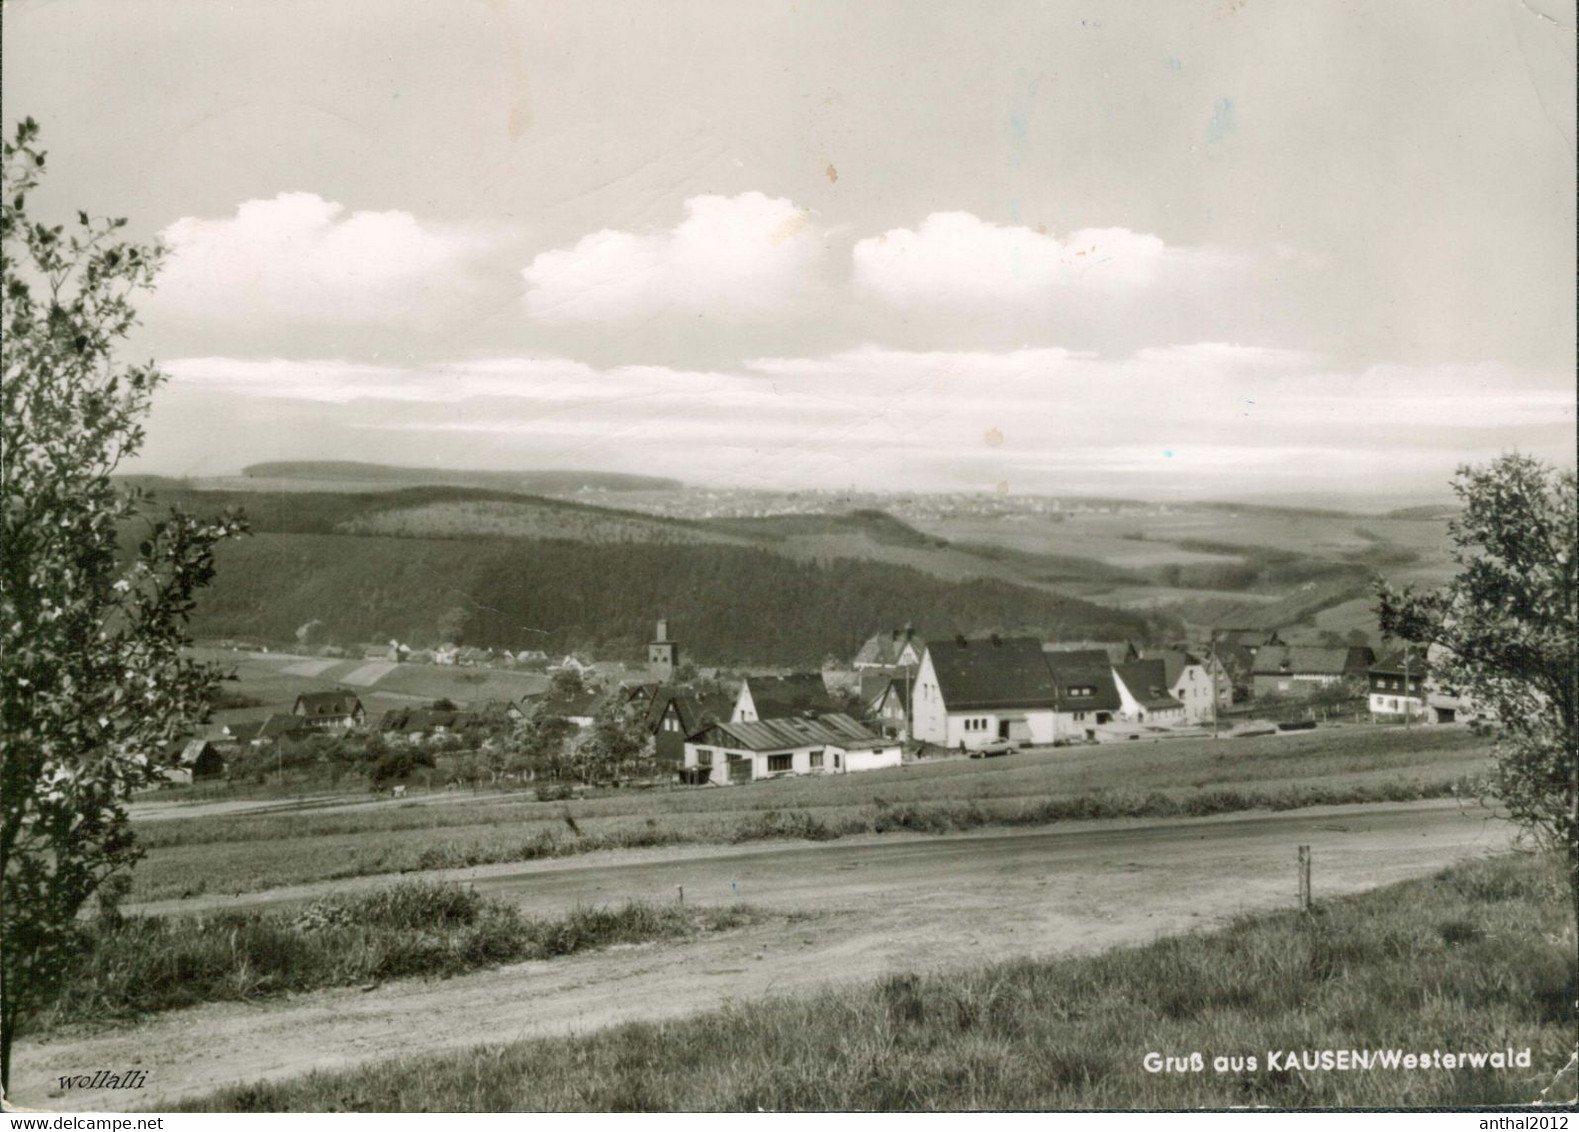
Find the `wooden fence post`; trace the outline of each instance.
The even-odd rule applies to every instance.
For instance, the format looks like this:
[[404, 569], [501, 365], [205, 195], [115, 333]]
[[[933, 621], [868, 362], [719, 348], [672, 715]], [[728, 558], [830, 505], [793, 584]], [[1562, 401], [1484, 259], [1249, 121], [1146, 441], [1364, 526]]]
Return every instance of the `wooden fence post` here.
[[1300, 911], [1308, 913], [1311, 909], [1312, 896], [1311, 889], [1311, 861], [1310, 846], [1301, 844], [1298, 848], [1298, 890]]
[[677, 899], [679, 904], [683, 905], [684, 901], [684, 896], [683, 885], [676, 885], [677, 893]]

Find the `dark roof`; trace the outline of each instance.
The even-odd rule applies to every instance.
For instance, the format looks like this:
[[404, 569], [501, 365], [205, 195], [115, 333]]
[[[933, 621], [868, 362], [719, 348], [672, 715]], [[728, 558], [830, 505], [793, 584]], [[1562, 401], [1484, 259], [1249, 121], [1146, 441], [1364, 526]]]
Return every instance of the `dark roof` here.
[[1059, 711], [1117, 711], [1122, 703], [1114, 680], [1112, 664], [1105, 650], [1098, 649], [1045, 652], [1044, 657], [1056, 688], [1056, 706]]
[[259, 727], [253, 738], [265, 740], [277, 738], [307, 730], [303, 717], [288, 713], [273, 713], [266, 718]]
[[[1188, 651], [1183, 649], [1169, 648], [1171, 649], [1148, 650], [1142, 659], [1149, 661], [1155, 660], [1164, 666], [1165, 686], [1170, 689], [1177, 684], [1184, 671], [1188, 667], [1202, 663], [1201, 659]], [[1126, 680], [1126, 687], [1130, 683]]]
[[[1375, 674], [1403, 676], [1405, 672], [1405, 653], [1401, 649], [1385, 655], [1370, 665], [1368, 671]], [[1419, 650], [1410, 650], [1408, 657], [1408, 677], [1412, 682], [1415, 678], [1427, 676], [1429, 670], [1428, 661]]]
[[1062, 649], [1044, 646], [1043, 650], [1046, 655], [1049, 664], [1056, 664], [1060, 666], [1081, 665], [1093, 667], [1111, 666], [1111, 658], [1107, 650], [1099, 648], [1073, 649]]
[[901, 708], [907, 710], [906, 705], [907, 696], [913, 693], [913, 687], [907, 687], [907, 681], [901, 678], [889, 678], [882, 690], [871, 698], [863, 701], [867, 710], [873, 712], [879, 711], [890, 695], [897, 699]]
[[728, 719], [732, 711], [734, 700], [725, 693], [711, 692], [701, 695], [680, 687], [663, 685], [653, 697], [646, 715], [648, 729], [656, 731], [672, 702], [679, 717], [683, 733], [690, 736], [709, 723]]
[[819, 744], [826, 744], [846, 748], [891, 746], [894, 742], [876, 734], [846, 714], [834, 713], [811, 719], [789, 718], [718, 724], [708, 728], [704, 734], [708, 743], [758, 752], [783, 750]]
[[1374, 660], [1374, 651], [1367, 647], [1336, 647], [1264, 646], [1257, 652], [1252, 669], [1253, 675], [1272, 675], [1295, 674], [1339, 676], [1366, 669]]
[[206, 756], [219, 759], [223, 762], [223, 757], [213, 742], [207, 739], [195, 738], [185, 743], [181, 751], [178, 760], [179, 764], [186, 767], [191, 767], [195, 765]]
[[506, 719], [513, 714], [517, 715], [521, 714], [521, 708], [510, 700], [491, 699], [483, 702], [474, 709], [474, 713], [480, 718], [491, 721]]
[[229, 741], [238, 744], [245, 744], [258, 737], [261, 728], [264, 722], [264, 718], [253, 718], [244, 720], [233, 720], [226, 724], [230, 736]]
[[419, 708], [409, 711], [402, 722], [401, 731], [409, 733], [426, 733], [442, 727], [453, 729], [464, 721], [466, 713], [448, 710], [427, 708]]
[[533, 714], [541, 716], [579, 717], [591, 717], [606, 697], [607, 693], [597, 690], [584, 690], [568, 693], [557, 693], [551, 692], [537, 701]]
[[860, 701], [868, 706], [879, 700], [886, 692], [890, 684], [898, 682], [902, 689], [908, 679], [913, 679], [913, 672], [905, 666], [897, 667], [875, 667], [862, 670], [860, 674], [859, 687]]
[[1162, 658], [1129, 661], [1114, 667], [1114, 674], [1140, 705], [1148, 710], [1165, 710], [1184, 706], [1170, 694], [1171, 683], [1167, 677], [1167, 668]]
[[925, 651], [926, 641], [909, 628], [877, 632], [866, 640], [858, 651], [853, 661], [854, 666], [891, 666], [896, 664], [907, 643], [913, 643], [918, 657]]
[[300, 715], [308, 717], [335, 717], [353, 714], [360, 705], [358, 697], [353, 693], [347, 691], [304, 692], [297, 697], [294, 710]]
[[746, 679], [758, 720], [778, 719], [802, 715], [807, 711], [828, 712], [835, 710], [837, 706], [828, 691], [819, 672], [802, 672], [779, 677], [753, 676]]
[[928, 650], [946, 709], [950, 712], [999, 708], [1052, 708], [1053, 692], [1049, 669], [1040, 643], [1035, 637], [961, 639], [933, 643]]

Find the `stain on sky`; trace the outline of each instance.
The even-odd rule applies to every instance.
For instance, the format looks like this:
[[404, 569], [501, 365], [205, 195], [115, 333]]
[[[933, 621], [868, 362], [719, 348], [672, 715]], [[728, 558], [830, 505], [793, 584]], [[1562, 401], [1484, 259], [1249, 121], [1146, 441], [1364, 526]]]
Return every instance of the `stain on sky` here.
[[1040, 78], [1034, 78], [1024, 87], [1021, 94], [1017, 97], [1008, 118], [1011, 135], [1011, 159], [1018, 169], [1023, 163], [1031, 113], [1040, 85]]
[[1233, 98], [1223, 97], [1217, 100], [1213, 113], [1207, 128], [1206, 136], [1208, 143], [1215, 143], [1224, 139], [1235, 131], [1235, 108]]

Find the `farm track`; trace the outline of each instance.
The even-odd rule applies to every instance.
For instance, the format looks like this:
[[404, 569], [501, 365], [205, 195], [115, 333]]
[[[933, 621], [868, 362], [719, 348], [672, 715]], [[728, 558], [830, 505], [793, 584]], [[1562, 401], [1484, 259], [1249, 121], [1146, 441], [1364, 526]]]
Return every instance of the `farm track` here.
[[[813, 845], [797, 842], [746, 848], [713, 846], [453, 871], [539, 915], [583, 903], [674, 899], [681, 883], [688, 901], [719, 903], [738, 898], [785, 915], [740, 932], [499, 968], [440, 982], [405, 981], [367, 990], [330, 990], [254, 1005], [217, 1004], [171, 1014], [97, 1035], [18, 1044], [15, 1098], [28, 1107], [119, 1108], [199, 1094], [230, 1083], [280, 1077], [400, 1055], [590, 1030], [631, 1020], [674, 1018], [734, 1001], [876, 978], [895, 971], [940, 969], [1013, 957], [1096, 950], [1217, 923], [1236, 914], [1292, 904], [1296, 845], [1312, 845], [1317, 899], [1387, 884], [1508, 847], [1514, 830], [1479, 811], [1438, 801], [1395, 805], [1347, 806], [1166, 821], [1071, 823], [1050, 829], [932, 837], [890, 836]], [[52, 1096], [54, 1077], [106, 1066], [137, 1067], [149, 1072], [147, 1090]], [[284, 889], [258, 898], [301, 898], [306, 893]]]

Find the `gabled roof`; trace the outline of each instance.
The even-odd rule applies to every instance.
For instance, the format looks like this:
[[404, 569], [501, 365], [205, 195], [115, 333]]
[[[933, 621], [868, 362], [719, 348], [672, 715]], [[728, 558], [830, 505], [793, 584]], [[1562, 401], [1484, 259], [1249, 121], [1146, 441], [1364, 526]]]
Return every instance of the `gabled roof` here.
[[1189, 667], [1201, 664], [1203, 660], [1186, 650], [1171, 648], [1170, 649], [1148, 650], [1141, 659], [1159, 661], [1164, 667], [1166, 687], [1170, 689], [1177, 684], [1183, 673]]
[[648, 709], [646, 719], [649, 730], [657, 730], [663, 717], [672, 703], [680, 720], [682, 732], [689, 737], [708, 723], [729, 719], [733, 705], [733, 698], [721, 693], [710, 693], [700, 696], [680, 688], [664, 686], [655, 694]]
[[860, 673], [859, 694], [861, 702], [868, 705], [874, 704], [884, 696], [890, 684], [897, 682], [903, 688], [906, 682], [913, 679], [914, 672], [906, 666], [897, 667], [874, 667], [865, 669]]
[[766, 720], [799, 716], [809, 711], [822, 712], [833, 712], [837, 706], [829, 693], [820, 672], [801, 672], [779, 677], [753, 676], [746, 679], [758, 720]]
[[295, 701], [295, 713], [302, 716], [312, 718], [335, 717], [351, 715], [361, 706], [358, 697], [353, 693], [341, 690], [331, 691], [301, 693]]
[[718, 724], [708, 728], [701, 737], [716, 745], [759, 752], [778, 751], [822, 744], [848, 748], [891, 746], [894, 742], [874, 733], [846, 714], [834, 713], [811, 719], [789, 718]]
[[551, 692], [537, 701], [534, 714], [541, 716], [579, 717], [589, 717], [595, 715], [598, 708], [607, 696], [604, 691], [583, 689], [577, 692], [565, 693]]
[[307, 727], [304, 718], [294, 714], [277, 712], [269, 715], [259, 726], [256, 732], [252, 735], [252, 739], [263, 740], [276, 739], [284, 736], [307, 732]]
[[1084, 711], [1116, 711], [1123, 705], [1114, 680], [1112, 664], [1105, 650], [1096, 649], [1045, 652], [1043, 657], [1051, 673], [1056, 692], [1056, 705], [1059, 712]]
[[1168, 710], [1183, 707], [1182, 703], [1171, 695], [1165, 662], [1160, 658], [1129, 661], [1114, 667], [1114, 673], [1135, 700], [1144, 708], [1155, 711]]
[[425, 733], [441, 728], [455, 729], [464, 720], [466, 713], [440, 709], [425, 709], [417, 708], [407, 713], [400, 727], [401, 731], [407, 733]]
[[[1368, 671], [1373, 674], [1403, 677], [1405, 673], [1405, 653], [1401, 649], [1385, 655], [1370, 665]], [[1408, 656], [1408, 676], [1412, 683], [1417, 677], [1424, 678], [1429, 674], [1429, 663], [1419, 650], [1410, 649]]]
[[962, 638], [930, 644], [928, 651], [946, 709], [950, 712], [991, 709], [1039, 708], [1051, 710], [1053, 698], [1052, 682], [1040, 641], [1034, 638]]
[[924, 652], [926, 647], [925, 640], [908, 627], [874, 634], [866, 640], [858, 651], [853, 661], [853, 666], [891, 666], [896, 665], [907, 644], [913, 644], [918, 659]]
[[222, 758], [214, 743], [209, 740], [195, 737], [184, 745], [178, 759], [179, 766], [192, 767], [206, 754], [210, 754], [218, 758]]
[[906, 680], [890, 677], [882, 691], [872, 698], [864, 701], [868, 710], [874, 713], [879, 712], [891, 696], [902, 710], [907, 710], [906, 697], [914, 691], [907, 688]]
[[513, 715], [518, 717], [521, 713], [521, 709], [511, 700], [491, 699], [478, 704], [473, 710], [474, 714], [481, 719], [492, 722], [507, 719]]
[[1338, 676], [1366, 669], [1374, 659], [1374, 652], [1367, 647], [1337, 647], [1264, 646], [1257, 652], [1252, 669], [1253, 675], [1280, 675], [1289, 674]]

